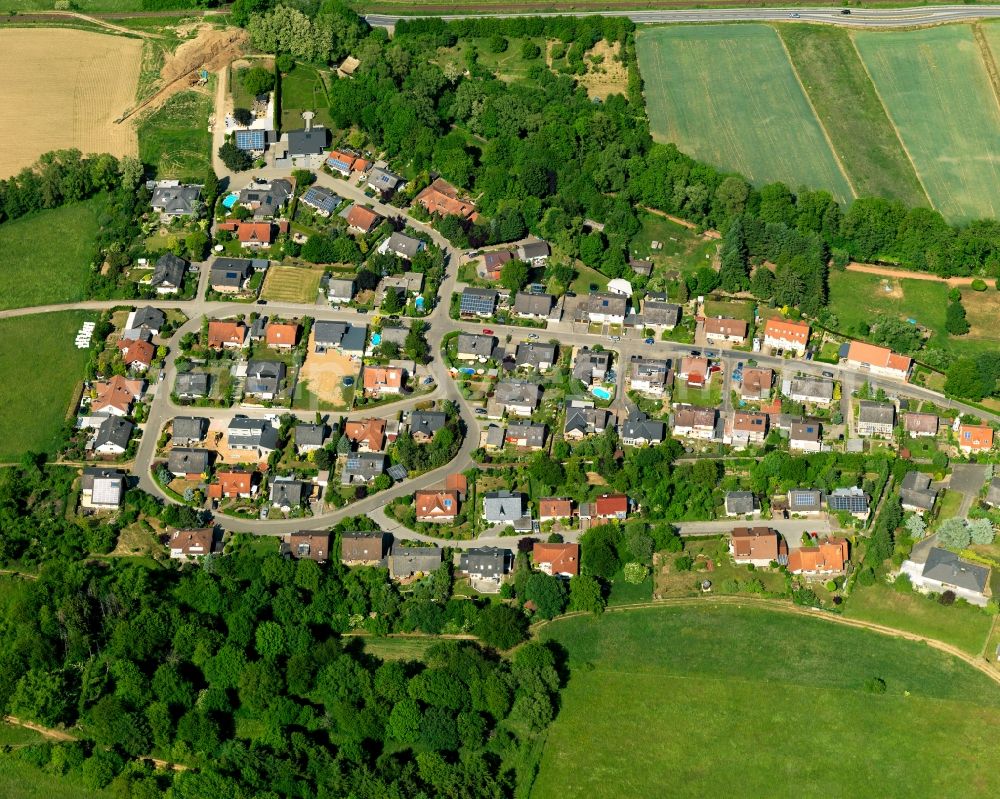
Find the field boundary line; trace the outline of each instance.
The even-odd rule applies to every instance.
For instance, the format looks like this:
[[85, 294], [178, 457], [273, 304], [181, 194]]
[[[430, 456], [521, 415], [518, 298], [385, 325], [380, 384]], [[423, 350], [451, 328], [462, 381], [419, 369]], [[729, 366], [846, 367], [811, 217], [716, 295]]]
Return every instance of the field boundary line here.
[[882, 107], [897, 139], [913, 170], [930, 208], [938, 210], [932, 200], [919, 170], [901, 134], [899, 125], [891, 113], [887, 104], [882, 96], [876, 83], [857, 45], [853, 30], [848, 30], [848, 37], [862, 67], [873, 88], [875, 95]]
[[857, 198], [859, 194], [838, 152], [822, 118], [815, 106], [809, 93], [798, 71], [797, 67], [785, 41], [776, 27], [770, 26], [779, 42], [793, 74], [814, 117], [832, 154], [834, 160], [845, 179], [853, 197]]
[[1000, 109], [1000, 75], [991, 48], [980, 23], [974, 23], [970, 25], [980, 53], [980, 57], [986, 70], [993, 96], [999, 111]]

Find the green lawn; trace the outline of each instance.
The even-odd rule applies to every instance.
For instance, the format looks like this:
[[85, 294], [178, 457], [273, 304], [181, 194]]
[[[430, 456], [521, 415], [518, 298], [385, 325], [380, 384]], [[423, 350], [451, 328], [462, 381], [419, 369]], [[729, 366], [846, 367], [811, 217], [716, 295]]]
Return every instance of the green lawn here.
[[[858, 50], [936, 208], [951, 222], [1000, 216], [1000, 160], [996, 156], [996, 138], [1000, 123], [1000, 112], [977, 44], [969, 25], [949, 25], [910, 31], [857, 31], [854, 35]], [[997, 34], [987, 26], [988, 34], [996, 41]]]
[[[654, 273], [661, 270], [685, 273], [693, 272], [702, 267], [711, 265], [717, 242], [703, 237], [689, 228], [657, 215], [646, 213], [640, 215], [641, 228], [629, 243], [629, 253], [631, 257], [642, 260], [652, 260], [656, 269]], [[662, 245], [661, 249], [653, 250], [651, 245], [654, 240]]]
[[737, 170], [757, 184], [780, 180], [795, 188], [801, 185], [826, 189], [843, 202], [853, 195], [799, 83], [775, 29], [765, 25], [745, 24], [741, 25], [669, 26], [638, 31], [636, 45], [652, 134], [657, 141], [674, 142], [681, 150], [725, 170]]
[[700, 407], [715, 408], [719, 406], [721, 399], [723, 376], [716, 372], [706, 388], [691, 387], [682, 382], [675, 382], [671, 397], [671, 401], [675, 404], [688, 404]]
[[107, 200], [102, 195], [86, 201], [36, 213], [0, 225], [0, 308], [5, 309], [47, 304], [73, 302], [83, 299], [87, 277], [95, 251], [95, 242], [99, 227], [98, 220]]
[[577, 262], [572, 266], [577, 273], [568, 290], [578, 294], [588, 294], [591, 290], [591, 285], [596, 285], [598, 291], [605, 291], [608, 281], [608, 277], [597, 271], [579, 262]]
[[991, 626], [992, 619], [982, 610], [969, 606], [944, 606], [918, 593], [903, 594], [884, 584], [878, 584], [868, 587], [855, 587], [845, 604], [845, 617], [860, 619], [890, 626], [942, 640], [972, 654], [978, 654], [982, 649]]
[[202, 181], [211, 164], [212, 135], [208, 130], [208, 118], [212, 110], [214, 76], [209, 82], [207, 91], [186, 91], [172, 97], [159, 109], [143, 117], [138, 127], [139, 154], [142, 161], [153, 168], [157, 177], [167, 179], [195, 180]]
[[704, 304], [704, 313], [706, 317], [720, 317], [742, 320], [752, 324], [754, 320], [754, 312], [755, 304], [751, 302], [735, 302], [706, 300]]
[[42, 735], [36, 731], [12, 724], [0, 723], [0, 746], [17, 746], [39, 742], [43, 740]]
[[[947, 785], [976, 786], [971, 792], [984, 796], [1000, 788], [995, 744], [985, 732], [1000, 721], [1000, 690], [988, 678], [949, 657], [924, 646], [814, 620], [761, 610], [714, 607], [671, 609], [666, 607], [560, 620], [543, 628], [542, 635], [568, 650], [570, 675], [559, 713], [548, 735], [532, 795], [538, 799], [588, 797], [748, 797], [857, 796], [904, 797], [942, 795]], [[876, 696], [863, 690], [864, 683], [875, 676], [885, 680], [887, 692]]]
[[945, 489], [938, 501], [937, 514], [938, 521], [942, 521], [947, 519], [956, 517], [960, 511], [964, 498], [963, 492]]
[[360, 640], [366, 653], [385, 660], [422, 660], [427, 649], [441, 640], [436, 638], [427, 636], [413, 637], [386, 637], [362, 636]]
[[297, 63], [294, 70], [281, 78], [281, 130], [301, 129], [303, 125], [302, 112], [309, 110], [316, 112], [314, 124], [332, 127], [332, 121], [329, 114], [329, 101], [323, 79], [336, 80], [329, 71], [325, 71], [322, 76], [316, 68], [302, 63]]
[[788, 50], [795, 68], [854, 186], [862, 196], [880, 196], [899, 200], [911, 206], [928, 205], [929, 201], [864, 68], [847, 30], [830, 26], [787, 24], [776, 27]]
[[109, 798], [113, 795], [107, 791], [94, 791], [83, 787], [78, 777], [53, 775], [22, 761], [15, 755], [0, 755], [0, 795], [7, 799], [98, 799]]
[[84, 376], [84, 369], [89, 358], [89, 351], [75, 349], [74, 338], [83, 321], [94, 316], [81, 312], [63, 312], [0, 320], [0, 373], [6, 377], [0, 386], [0, 462], [18, 461], [26, 451], [53, 453], [61, 443], [60, 433], [76, 385]]

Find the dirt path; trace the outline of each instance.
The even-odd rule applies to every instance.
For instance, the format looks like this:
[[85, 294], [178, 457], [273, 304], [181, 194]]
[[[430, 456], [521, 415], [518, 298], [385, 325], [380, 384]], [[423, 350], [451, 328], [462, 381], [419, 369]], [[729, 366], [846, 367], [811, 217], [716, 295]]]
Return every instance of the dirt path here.
[[43, 22], [49, 19], [56, 21], [77, 19], [112, 31], [146, 39], [162, 39], [167, 38], [161, 34], [129, 28], [109, 22], [103, 19], [78, 12], [70, 11], [49, 12], [40, 10], [25, 14], [17, 14], [4, 16], [1, 20], [8, 23], [22, 21]]
[[954, 277], [944, 278], [931, 274], [903, 269], [856, 262], [851, 262], [846, 266], [846, 271], [857, 272], [895, 278], [919, 280], [945, 283], [949, 286], [968, 286], [977, 278], [971, 277]]

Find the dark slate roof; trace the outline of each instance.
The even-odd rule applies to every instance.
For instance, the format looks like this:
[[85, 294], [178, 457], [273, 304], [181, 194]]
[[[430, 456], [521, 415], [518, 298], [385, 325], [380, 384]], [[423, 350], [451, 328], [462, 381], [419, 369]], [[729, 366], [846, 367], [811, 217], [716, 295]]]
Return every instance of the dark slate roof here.
[[340, 196], [329, 190], [321, 187], [310, 187], [301, 196], [300, 201], [310, 206], [329, 214], [332, 214], [342, 200]]
[[817, 511], [821, 509], [823, 496], [821, 491], [813, 489], [793, 489], [788, 491], [789, 512], [793, 513], [800, 512]]
[[157, 186], [153, 188], [151, 199], [151, 208], [162, 208], [165, 213], [174, 214], [193, 214], [196, 210], [202, 187], [198, 185], [180, 185], [176, 186]]
[[496, 384], [495, 399], [499, 402], [505, 404], [530, 404], [536, 407], [542, 394], [541, 385], [524, 381], [503, 381]]
[[373, 479], [385, 471], [386, 463], [386, 456], [381, 453], [353, 453], [348, 456], [342, 474], [342, 482], [346, 484], [360, 479], [366, 481]]
[[260, 393], [277, 393], [281, 382], [286, 374], [286, 365], [280, 361], [272, 361], [256, 360], [249, 362], [247, 369], [246, 386], [246, 392], [251, 394]]
[[126, 476], [124, 472], [118, 469], [103, 467], [84, 467], [81, 479], [81, 490], [89, 490], [93, 488], [95, 478], [116, 479], [124, 481]]
[[276, 478], [271, 482], [269, 498], [271, 502], [280, 506], [294, 507], [302, 504], [302, 502], [305, 492], [305, 486], [301, 481], [285, 478]]
[[989, 568], [972, 564], [962, 560], [955, 554], [942, 548], [935, 547], [930, 550], [923, 569], [923, 577], [970, 591], [980, 593], [984, 592], [988, 583], [990, 572]]
[[827, 496], [827, 503], [830, 510], [839, 511], [848, 511], [852, 513], [866, 513], [869, 509], [869, 500], [867, 496], [860, 488], [837, 488]]
[[489, 315], [495, 309], [498, 298], [498, 292], [494, 290], [470, 287], [466, 287], [461, 294], [460, 305], [460, 311], [463, 313], [473, 313]]
[[879, 424], [893, 424], [895, 417], [895, 407], [890, 403], [886, 403], [870, 401], [861, 401], [859, 404], [859, 422]]
[[440, 567], [443, 561], [443, 549], [435, 547], [407, 547], [394, 543], [390, 555], [390, 570], [393, 576], [407, 576], [419, 572], [431, 572]]
[[545, 445], [546, 434], [546, 424], [527, 422], [514, 422], [509, 424], [506, 433], [506, 437], [514, 439], [525, 439], [525, 446], [539, 448]]
[[424, 242], [418, 239], [397, 232], [392, 234], [386, 241], [386, 250], [408, 260], [410, 260], [425, 247]]
[[166, 253], [159, 258], [156, 263], [150, 285], [155, 287], [165, 284], [180, 287], [183, 283], [184, 274], [188, 265], [186, 261], [171, 253]]
[[460, 333], [457, 339], [457, 353], [462, 354], [470, 354], [483, 357], [488, 358], [492, 355], [496, 341], [495, 337], [487, 335], [466, 333]]
[[610, 420], [610, 412], [602, 408], [574, 405], [571, 401], [567, 401], [564, 432], [578, 431], [585, 435], [601, 432], [607, 428]]
[[649, 419], [647, 415], [637, 409], [633, 409], [621, 427], [620, 435], [622, 439], [640, 439], [652, 442], [662, 442], [665, 437], [665, 425], [663, 421]]
[[725, 506], [727, 513], [738, 514], [750, 514], [754, 512], [755, 506], [755, 498], [753, 493], [749, 491], [729, 491], [725, 497]]
[[990, 484], [985, 499], [986, 502], [994, 507], [1000, 505], [1000, 477], [994, 477]]
[[152, 330], [159, 330], [166, 324], [166, 316], [164, 312], [151, 306], [145, 306], [136, 310], [132, 321], [133, 328], [146, 327]]
[[504, 490], [485, 493], [484, 497], [483, 512], [486, 519], [492, 522], [512, 522], [520, 519], [525, 515], [526, 499], [525, 494]]
[[178, 373], [176, 384], [176, 392], [183, 395], [204, 396], [208, 394], [209, 388], [209, 374], [201, 372]]
[[209, 420], [204, 417], [194, 417], [183, 416], [174, 418], [172, 431], [173, 439], [201, 440], [204, 436], [209, 426]]
[[466, 573], [500, 577], [506, 572], [510, 554], [509, 550], [492, 547], [471, 548], [461, 555], [460, 562], [460, 569]]
[[540, 258], [548, 257], [550, 253], [550, 248], [547, 242], [543, 241], [531, 241], [520, 245], [517, 250], [519, 258], [522, 260], [528, 261]]
[[649, 325], [676, 326], [679, 321], [681, 313], [681, 306], [674, 304], [663, 302], [647, 300], [642, 303], [642, 316], [644, 324]]
[[288, 156], [316, 155], [321, 154], [327, 146], [327, 129], [313, 126], [310, 130], [293, 130], [288, 132]]
[[903, 505], [924, 510], [929, 510], [933, 508], [937, 495], [937, 491], [931, 488], [931, 476], [915, 471], [911, 471], [906, 474], [900, 485], [900, 499]]
[[211, 453], [207, 450], [191, 448], [174, 448], [169, 452], [167, 469], [175, 474], [202, 474], [208, 471]]
[[295, 443], [297, 447], [308, 446], [322, 446], [326, 438], [327, 429], [325, 424], [298, 424], [295, 428]]
[[217, 258], [211, 266], [210, 279], [212, 285], [230, 286], [238, 288], [249, 278], [253, 270], [250, 259], [223, 258]]
[[134, 426], [130, 421], [116, 416], [110, 416], [99, 426], [94, 442], [95, 448], [108, 444], [114, 444], [122, 448], [127, 448]]
[[415, 411], [411, 414], [410, 421], [410, 429], [411, 435], [421, 432], [432, 437], [436, 432], [444, 427], [447, 420], [447, 416], [444, 412], [438, 411]]
[[535, 368], [539, 368], [543, 363], [551, 364], [555, 362], [556, 358], [556, 346], [551, 344], [547, 344], [536, 342], [523, 342], [517, 345], [515, 358], [517, 366], [527, 366]]
[[518, 314], [533, 316], [548, 316], [554, 304], [555, 300], [554, 296], [546, 293], [538, 294], [529, 293], [521, 291], [516, 294], [513, 310]]

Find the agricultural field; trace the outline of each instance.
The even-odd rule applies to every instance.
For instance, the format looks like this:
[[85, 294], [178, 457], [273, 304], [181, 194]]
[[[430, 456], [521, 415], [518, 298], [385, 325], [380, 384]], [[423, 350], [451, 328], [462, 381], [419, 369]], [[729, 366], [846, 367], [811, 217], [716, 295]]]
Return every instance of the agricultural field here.
[[0, 416], [0, 462], [18, 462], [26, 451], [53, 453], [61, 443], [60, 433], [77, 385], [83, 378], [90, 351], [75, 349], [74, 338], [83, 321], [93, 317], [89, 314], [74, 311], [29, 316], [0, 320], [0, 373], [6, 377], [0, 384], [0, 406], [5, 410]]
[[963, 221], [984, 217], [1000, 217], [1000, 152], [997, 145], [997, 131], [1000, 127], [1000, 111], [980, 49], [970, 25], [951, 25], [905, 32], [885, 31], [856, 31], [854, 41], [881, 98], [896, 127], [934, 206], [950, 221]]
[[[758, 609], [725, 607], [661, 607], [558, 620], [540, 630], [541, 637], [561, 644], [568, 652], [570, 675], [555, 722], [548, 733], [532, 795], [538, 799], [635, 796], [862, 796], [871, 794], [871, 781], [877, 773], [881, 794], [888, 796], [928, 795], [928, 785], [973, 784], [982, 796], [1000, 788], [994, 744], [982, 731], [1000, 722], [1000, 688], [985, 676], [946, 655], [925, 646], [827, 622]], [[864, 685], [875, 677], [885, 681], [885, 693], [870, 693]]]
[[776, 27], [787, 49], [793, 65], [843, 164], [859, 195], [897, 199], [911, 206], [928, 205], [929, 201], [852, 42], [849, 30], [830, 26], [787, 24]]
[[845, 178], [791, 66], [778, 34], [769, 25], [670, 26], [639, 31], [636, 42], [652, 133], [656, 140], [674, 142], [681, 150], [724, 169], [739, 171], [757, 184], [780, 180], [795, 188], [804, 185], [824, 188], [844, 202], [854, 195], [851, 187]]
[[324, 269], [318, 268], [291, 266], [272, 266], [267, 272], [261, 292], [261, 298], [274, 301], [303, 304], [316, 302], [320, 282]]
[[329, 102], [325, 81], [338, 79], [328, 70], [320, 71], [310, 65], [297, 63], [292, 71], [281, 78], [281, 130], [299, 129], [303, 127], [302, 112], [307, 110], [316, 112], [314, 123], [332, 129], [332, 121], [329, 114]]
[[209, 89], [183, 91], [169, 98], [161, 107], [143, 116], [137, 124], [140, 144], [139, 155], [144, 164], [151, 166], [158, 178], [203, 180], [211, 164], [211, 152], [212, 136], [208, 129], [208, 118], [212, 111], [214, 93], [210, 90], [215, 77], [209, 81]]
[[106, 200], [99, 195], [86, 201], [38, 212], [0, 225], [0, 309], [72, 302], [83, 299], [90, 263], [95, 254], [95, 244], [101, 216]]
[[107, 152], [116, 155], [134, 155], [137, 151], [136, 133], [131, 125], [113, 123], [134, 101], [142, 56], [141, 40], [71, 29], [10, 28], [0, 30], [0, 74], [4, 75], [0, 104], [8, 111], [0, 115], [0, 178], [5, 178], [32, 164], [44, 152], [75, 147], [85, 153]]

